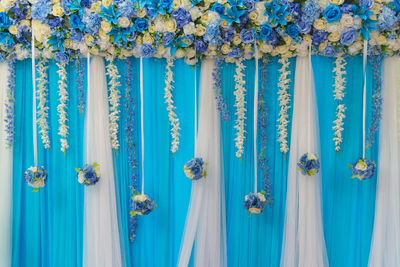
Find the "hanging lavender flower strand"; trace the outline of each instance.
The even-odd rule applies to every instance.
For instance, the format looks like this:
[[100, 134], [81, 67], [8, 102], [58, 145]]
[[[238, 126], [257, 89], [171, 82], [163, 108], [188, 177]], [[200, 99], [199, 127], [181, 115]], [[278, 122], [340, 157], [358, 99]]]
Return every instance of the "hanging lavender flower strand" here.
[[85, 102], [83, 86], [84, 86], [84, 75], [82, 59], [81, 58], [77, 58], [75, 62], [75, 68], [77, 72], [76, 81], [78, 92], [78, 100], [79, 98], [78, 110], [80, 114], [83, 114], [85, 109]]
[[8, 62], [7, 60], [9, 74], [8, 79], [7, 100], [5, 104], [5, 108], [6, 114], [4, 121], [5, 123], [5, 130], [7, 135], [6, 138], [6, 142], [7, 148], [11, 149], [13, 145], [14, 141], [15, 126], [14, 125], [14, 115], [15, 93], [15, 59], [11, 58], [9, 58]]
[[214, 61], [214, 67], [212, 75], [213, 81], [213, 88], [217, 104], [217, 108], [223, 121], [225, 121], [229, 120], [229, 115], [227, 107], [225, 100], [222, 95], [221, 88], [221, 71], [223, 60], [222, 58], [216, 58]]
[[[129, 176], [131, 193], [130, 204], [131, 212], [133, 212], [133, 198], [137, 191], [136, 188], [136, 146], [134, 140], [135, 129], [134, 122], [134, 112], [136, 107], [132, 95], [132, 82], [131, 78], [133, 73], [132, 72], [132, 64], [130, 59], [126, 59], [125, 64], [126, 68], [125, 81], [126, 86], [124, 94], [125, 94], [124, 108], [127, 115], [125, 130], [126, 136], [125, 140], [128, 144], [127, 148], [128, 154], [128, 162], [130, 170], [131, 171]], [[135, 237], [136, 225], [137, 225], [136, 216], [129, 216], [129, 239], [131, 243]]]
[[264, 57], [261, 64], [261, 87], [259, 91], [258, 98], [259, 99], [258, 106], [258, 127], [259, 135], [258, 140], [261, 147], [261, 151], [258, 156], [258, 161], [259, 167], [261, 171], [261, 176], [263, 180], [264, 191], [266, 192], [267, 203], [272, 203], [273, 201], [271, 194], [270, 169], [266, 155], [267, 137], [267, 124], [268, 126], [267, 117], [267, 109], [265, 106], [264, 98], [267, 86], [268, 63], [268, 59]]
[[379, 124], [382, 117], [382, 101], [383, 103], [382, 96], [382, 80], [381, 73], [382, 59], [382, 55], [378, 55], [371, 57], [373, 72], [373, 78], [375, 90], [374, 91], [372, 103], [372, 115], [371, 124], [369, 130], [367, 142], [368, 149], [374, 142], [375, 133], [376, 133], [379, 127]]

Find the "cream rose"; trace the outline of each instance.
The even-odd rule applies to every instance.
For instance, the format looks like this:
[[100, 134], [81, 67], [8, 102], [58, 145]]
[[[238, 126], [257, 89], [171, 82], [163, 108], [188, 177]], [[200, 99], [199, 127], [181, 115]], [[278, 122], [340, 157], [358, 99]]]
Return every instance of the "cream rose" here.
[[333, 32], [328, 35], [328, 40], [332, 42], [336, 42], [340, 40], [340, 33], [338, 32]]
[[226, 44], [223, 44], [221, 47], [221, 52], [224, 54], [229, 54], [227, 53], [231, 52], [231, 50], [230, 45]]
[[199, 24], [199, 25], [196, 26], [196, 32], [198, 36], [203, 36], [205, 33], [205, 27]]
[[125, 17], [119, 17], [118, 20], [118, 25], [123, 28], [125, 28], [129, 27], [131, 22], [129, 18]]
[[153, 37], [148, 33], [145, 33], [143, 37], [143, 42], [146, 43], [152, 44], [154, 41]]
[[349, 27], [353, 25], [353, 16], [349, 14], [343, 14], [341, 19], [340, 20], [340, 24], [344, 27]]
[[325, 19], [318, 19], [314, 22], [313, 26], [317, 29], [319, 30], [323, 30], [327, 27], [326, 26], [327, 23]]
[[62, 17], [64, 13], [62, 8], [60, 4], [57, 4], [53, 6], [52, 11], [52, 15], [58, 17]]
[[166, 21], [165, 22], [165, 27], [166, 31], [171, 32], [175, 32], [177, 25], [175, 20], [171, 18]]
[[101, 29], [106, 33], [110, 32], [112, 28], [111, 24], [107, 22], [104, 20], [101, 22]]

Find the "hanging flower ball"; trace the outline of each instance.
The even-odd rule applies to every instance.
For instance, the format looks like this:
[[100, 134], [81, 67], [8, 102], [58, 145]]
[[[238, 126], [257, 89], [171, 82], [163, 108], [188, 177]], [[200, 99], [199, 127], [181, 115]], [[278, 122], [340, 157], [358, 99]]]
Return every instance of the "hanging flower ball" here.
[[32, 191], [37, 192], [39, 188], [44, 187], [47, 179], [48, 174], [44, 167], [43, 166], [39, 166], [37, 167], [31, 167], [25, 172], [24, 177], [29, 186], [36, 188]]
[[133, 197], [133, 203], [132, 201], [133, 208], [131, 212], [130, 211], [131, 217], [138, 215], [143, 215], [141, 216], [148, 215], [155, 208], [156, 204], [147, 194], [138, 194]]
[[297, 163], [298, 169], [304, 175], [310, 176], [314, 175], [318, 173], [320, 168], [320, 164], [319, 160], [316, 155], [315, 155], [311, 153], [306, 153], [302, 155], [299, 162]]
[[189, 179], [194, 180], [198, 180], [204, 177], [206, 177], [207, 174], [205, 168], [207, 165], [207, 163], [204, 163], [203, 159], [201, 158], [194, 158], [190, 160], [184, 165], [184, 170], [185, 174]]
[[360, 180], [362, 180], [370, 178], [374, 175], [376, 166], [375, 162], [374, 162], [369, 159], [363, 158], [359, 158], [358, 160], [351, 165], [348, 166], [352, 169], [351, 170], [353, 175], [352, 178], [357, 178]]
[[255, 193], [251, 193], [245, 196], [244, 205], [245, 209], [251, 214], [260, 214], [263, 210], [265, 207], [267, 203], [267, 201], [265, 197], [265, 193], [262, 191], [263, 192]]
[[100, 165], [97, 163], [93, 163], [92, 165], [88, 164], [85, 164], [82, 168], [78, 168], [74, 169], [78, 172], [78, 182], [83, 185], [93, 185], [97, 183], [99, 181], [100, 177]]

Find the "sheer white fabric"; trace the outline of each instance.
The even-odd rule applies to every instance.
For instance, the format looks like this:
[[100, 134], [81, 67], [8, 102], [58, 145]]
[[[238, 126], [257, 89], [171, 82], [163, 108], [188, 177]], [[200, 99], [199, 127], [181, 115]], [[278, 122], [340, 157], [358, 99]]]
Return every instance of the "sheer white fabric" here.
[[194, 266], [199, 267], [222, 267], [226, 266], [226, 233], [225, 210], [225, 197], [223, 175], [221, 167], [222, 163], [220, 149], [220, 120], [217, 109], [212, 86], [212, 81], [213, 60], [206, 60], [202, 62], [200, 88], [199, 122], [198, 125], [198, 137], [195, 155], [203, 158], [205, 162], [208, 162], [207, 171], [207, 178], [192, 182], [191, 199], [187, 215], [185, 228], [182, 240], [178, 265], [180, 267], [187, 266], [191, 256], [193, 244], [195, 243], [194, 256]]
[[394, 266], [400, 266], [400, 197], [399, 164], [399, 144], [397, 136], [397, 125], [399, 118], [397, 112], [398, 104], [398, 96], [400, 93], [400, 81], [399, 77], [400, 69], [400, 59], [397, 57], [384, 58], [383, 67], [383, 74], [382, 95], [383, 99], [382, 112], [382, 117], [380, 129], [379, 148], [379, 157], [378, 178], [376, 192], [376, 197], [374, 226], [368, 267]]
[[296, 66], [292, 126], [287, 191], [284, 232], [281, 259], [281, 267], [320, 267], [329, 266], [327, 258], [322, 221], [321, 200], [321, 172], [313, 176], [304, 176], [297, 169], [297, 162], [304, 153], [312, 153], [320, 157], [318, 118], [316, 102], [314, 79], [312, 71], [310, 58], [306, 56], [302, 57], [297, 57]]
[[89, 164], [96, 162], [100, 164], [100, 169], [101, 177], [99, 181], [95, 186], [85, 186], [84, 209], [83, 259], [83, 267], [117, 267], [121, 266], [121, 254], [119, 233], [117, 217], [116, 197], [114, 179], [113, 163], [111, 146], [108, 128], [109, 114], [107, 96], [107, 87], [103, 57], [93, 57], [90, 67], [90, 85], [87, 92], [87, 108], [85, 122], [85, 162]]
[[13, 155], [12, 148], [10, 149], [6, 148], [6, 141], [5, 124], [4, 120], [6, 115], [5, 107], [5, 103], [7, 99], [7, 89], [8, 82], [7, 82], [9, 73], [7, 63], [0, 63], [0, 238], [0, 266], [11, 266], [11, 222], [12, 188], [12, 175], [13, 161], [12, 159]]

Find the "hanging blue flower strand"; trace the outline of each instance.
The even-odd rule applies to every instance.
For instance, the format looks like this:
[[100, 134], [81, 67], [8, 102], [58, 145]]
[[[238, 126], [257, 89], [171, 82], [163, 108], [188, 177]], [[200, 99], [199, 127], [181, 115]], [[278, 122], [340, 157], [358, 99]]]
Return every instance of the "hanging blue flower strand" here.
[[6, 138], [6, 144], [8, 148], [12, 148], [14, 141], [14, 134], [15, 130], [14, 123], [14, 115], [15, 93], [15, 59], [10, 57], [7, 62], [8, 66], [9, 75], [8, 78], [7, 101], [6, 100], [5, 107], [6, 115], [4, 119], [5, 125], [5, 130], [7, 135]]
[[84, 84], [84, 75], [82, 59], [79, 56], [75, 62], [75, 68], [77, 72], [76, 81], [78, 92], [78, 100], [79, 98], [78, 110], [80, 114], [83, 114], [85, 109], [85, 97], [83, 88]]
[[271, 194], [270, 169], [266, 155], [267, 137], [267, 127], [268, 123], [267, 118], [267, 109], [265, 105], [264, 98], [267, 86], [268, 62], [268, 58], [264, 57], [261, 64], [261, 86], [258, 97], [259, 101], [258, 106], [259, 114], [258, 118], [259, 144], [261, 147], [261, 151], [258, 156], [258, 164], [261, 171], [261, 176], [263, 180], [263, 189], [266, 193], [267, 203], [272, 203], [273, 201]]
[[378, 130], [380, 121], [382, 117], [382, 93], [381, 95], [382, 87], [382, 80], [381, 73], [382, 59], [383, 59], [382, 55], [378, 55], [371, 57], [373, 72], [374, 93], [372, 97], [373, 98], [372, 103], [372, 117], [367, 142], [367, 147], [371, 147], [374, 141], [375, 134]]
[[[125, 140], [128, 144], [127, 148], [128, 154], [128, 162], [130, 170], [129, 181], [130, 179], [130, 186], [132, 197], [130, 198], [131, 203], [130, 207], [132, 213], [133, 203], [133, 197], [137, 194], [136, 185], [136, 146], [134, 140], [135, 128], [135, 124], [134, 116], [136, 107], [132, 95], [132, 82], [131, 78], [133, 74], [132, 69], [132, 64], [130, 59], [126, 59], [125, 62], [126, 69], [125, 80], [126, 85], [124, 94], [125, 94], [124, 108], [127, 115], [125, 130], [126, 135]], [[137, 226], [136, 216], [129, 216], [129, 239], [132, 243], [135, 237], [136, 224]]]
[[229, 120], [229, 115], [227, 107], [225, 100], [222, 95], [221, 88], [221, 71], [223, 60], [222, 58], [216, 58], [214, 61], [214, 67], [212, 75], [213, 81], [213, 86], [215, 97], [217, 104], [217, 108], [223, 121], [225, 121]]

